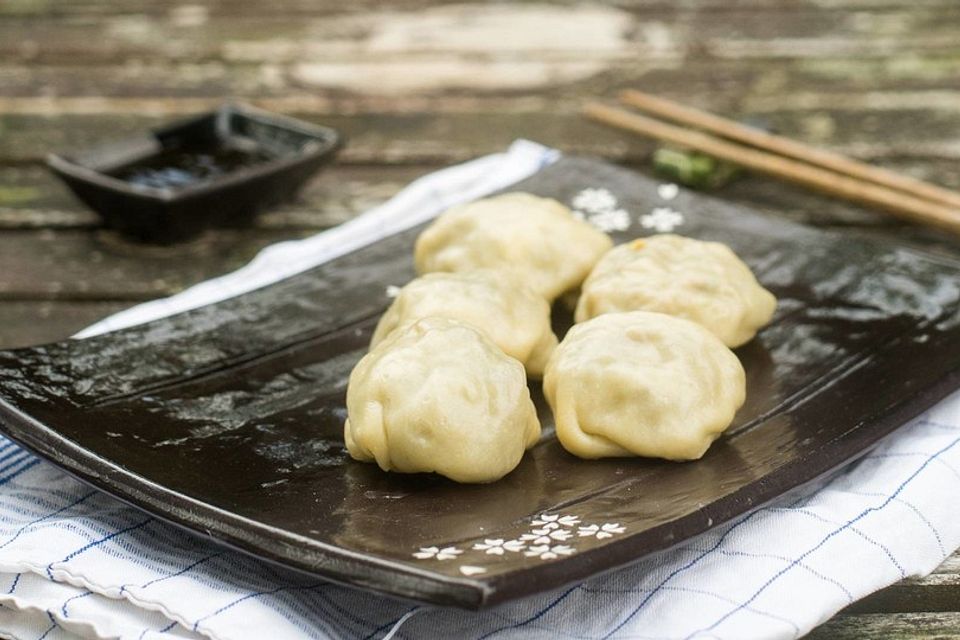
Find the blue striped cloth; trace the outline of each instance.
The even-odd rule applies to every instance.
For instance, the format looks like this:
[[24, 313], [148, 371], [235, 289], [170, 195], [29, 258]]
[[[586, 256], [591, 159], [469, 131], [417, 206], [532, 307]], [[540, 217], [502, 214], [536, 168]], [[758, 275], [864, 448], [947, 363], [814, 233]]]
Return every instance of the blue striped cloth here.
[[[220, 548], [95, 492], [0, 438], [0, 636], [19, 639], [104, 638], [272, 638], [565, 638], [597, 640], [604, 638], [796, 638], [858, 598], [895, 581], [929, 572], [960, 545], [960, 522], [955, 513], [955, 497], [960, 491], [960, 397], [958, 393], [916, 420], [866, 458], [801, 494], [796, 494], [627, 569], [566, 588], [476, 613], [416, 605], [297, 575]], [[556, 151], [521, 141], [506, 151], [417, 180], [389, 203], [337, 229], [263, 254], [242, 271], [203, 284], [171, 299], [138, 307], [90, 328], [84, 336], [128, 325], [220, 299], [286, 276], [423, 220], [456, 201], [474, 198], [527, 176], [556, 157]]]

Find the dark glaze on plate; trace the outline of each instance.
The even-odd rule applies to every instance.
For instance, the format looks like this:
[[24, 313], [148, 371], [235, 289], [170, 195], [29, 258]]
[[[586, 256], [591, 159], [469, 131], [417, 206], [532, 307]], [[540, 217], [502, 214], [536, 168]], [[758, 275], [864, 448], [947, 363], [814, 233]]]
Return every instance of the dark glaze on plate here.
[[[260, 557], [356, 586], [430, 602], [478, 607], [557, 587], [623, 565], [687, 539], [815, 479], [860, 455], [960, 384], [960, 263], [906, 248], [798, 227], [696, 193], [684, 193], [668, 204], [687, 216], [677, 233], [725, 242], [747, 261], [780, 302], [774, 322], [738, 352], [748, 374], [748, 399], [728, 433], [695, 464], [636, 459], [579, 460], [564, 452], [553, 436], [549, 411], [540, 411], [546, 435], [514, 472], [495, 484], [465, 487], [436, 476], [389, 474], [349, 459], [342, 444], [345, 380], [365, 349], [376, 319], [389, 303], [384, 290], [412, 278], [413, 229], [266, 288], [184, 314], [95, 338], [0, 353], [1, 431], [84, 480], [151, 513]], [[615, 235], [617, 242], [648, 233], [635, 220], [662, 203], [653, 180], [594, 160], [567, 158], [509, 189], [551, 196], [567, 203], [584, 187], [606, 187], [631, 214], [635, 227]], [[518, 540], [525, 548], [493, 555], [472, 547], [488, 540]], [[532, 530], [570, 534], [541, 548]], [[565, 523], [534, 524], [541, 513], [567, 516]], [[610, 536], [594, 535], [606, 523]]]

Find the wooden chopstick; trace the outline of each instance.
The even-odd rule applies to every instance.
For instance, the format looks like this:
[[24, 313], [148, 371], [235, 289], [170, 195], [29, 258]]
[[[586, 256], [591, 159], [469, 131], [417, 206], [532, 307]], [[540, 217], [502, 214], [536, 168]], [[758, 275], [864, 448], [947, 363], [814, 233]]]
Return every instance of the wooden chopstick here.
[[765, 150], [800, 160], [807, 163], [908, 193], [918, 197], [960, 208], [960, 193], [907, 176], [861, 162], [836, 153], [810, 146], [785, 137], [773, 134], [694, 108], [636, 90], [627, 90], [620, 95], [621, 101], [650, 114], [703, 130]]
[[587, 117], [609, 125], [687, 147], [734, 163], [757, 172], [770, 175], [849, 200], [880, 207], [903, 218], [937, 226], [960, 235], [960, 210], [885, 187], [788, 158], [723, 140], [702, 132], [685, 129], [612, 106], [594, 102], [586, 105], [583, 112]]

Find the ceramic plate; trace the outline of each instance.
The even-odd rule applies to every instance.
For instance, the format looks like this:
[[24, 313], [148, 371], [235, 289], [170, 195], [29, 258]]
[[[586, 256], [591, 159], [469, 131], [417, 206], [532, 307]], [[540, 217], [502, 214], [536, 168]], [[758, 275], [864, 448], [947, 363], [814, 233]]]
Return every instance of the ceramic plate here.
[[729, 243], [781, 300], [774, 322], [738, 352], [748, 375], [748, 399], [728, 433], [695, 464], [636, 459], [580, 460], [565, 453], [552, 434], [552, 419], [535, 387], [546, 435], [514, 472], [496, 484], [463, 487], [439, 477], [390, 474], [349, 459], [343, 447], [344, 393], [349, 371], [364, 352], [374, 324], [389, 302], [386, 289], [412, 278], [413, 229], [266, 288], [181, 315], [91, 339], [0, 353], [0, 417], [3, 432], [81, 479], [155, 515], [259, 557], [359, 587], [428, 602], [478, 607], [561, 586], [634, 561], [749, 511], [864, 454], [883, 437], [957, 387], [960, 356], [960, 263], [905, 248], [800, 227], [690, 192], [667, 201], [648, 178], [594, 160], [567, 158], [513, 187], [575, 204], [597, 223], [612, 228], [618, 241], [663, 230]]

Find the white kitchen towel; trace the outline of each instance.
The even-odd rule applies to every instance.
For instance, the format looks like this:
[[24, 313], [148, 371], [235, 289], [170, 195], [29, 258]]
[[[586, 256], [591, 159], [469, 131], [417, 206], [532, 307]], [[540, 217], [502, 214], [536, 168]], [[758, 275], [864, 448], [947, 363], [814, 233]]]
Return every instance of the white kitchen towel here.
[[[960, 394], [952, 395], [861, 460], [822, 483], [625, 569], [579, 584], [476, 613], [414, 604], [358, 591], [283, 570], [214, 545], [146, 515], [76, 481], [0, 438], [0, 636], [26, 640], [72, 638], [193, 638], [281, 640], [307, 638], [570, 638], [588, 640], [607, 638], [796, 638], [855, 600], [903, 578], [927, 574], [960, 545], [960, 518], [956, 518], [956, 497], [960, 492]], [[142, 305], [99, 323], [80, 335], [92, 335], [223, 299], [290, 275], [424, 220], [454, 202], [474, 198], [530, 175], [559, 156], [554, 150], [520, 141], [504, 152], [421, 178], [388, 203], [343, 226], [308, 239], [269, 247], [244, 269], [193, 288], [170, 299]]]

